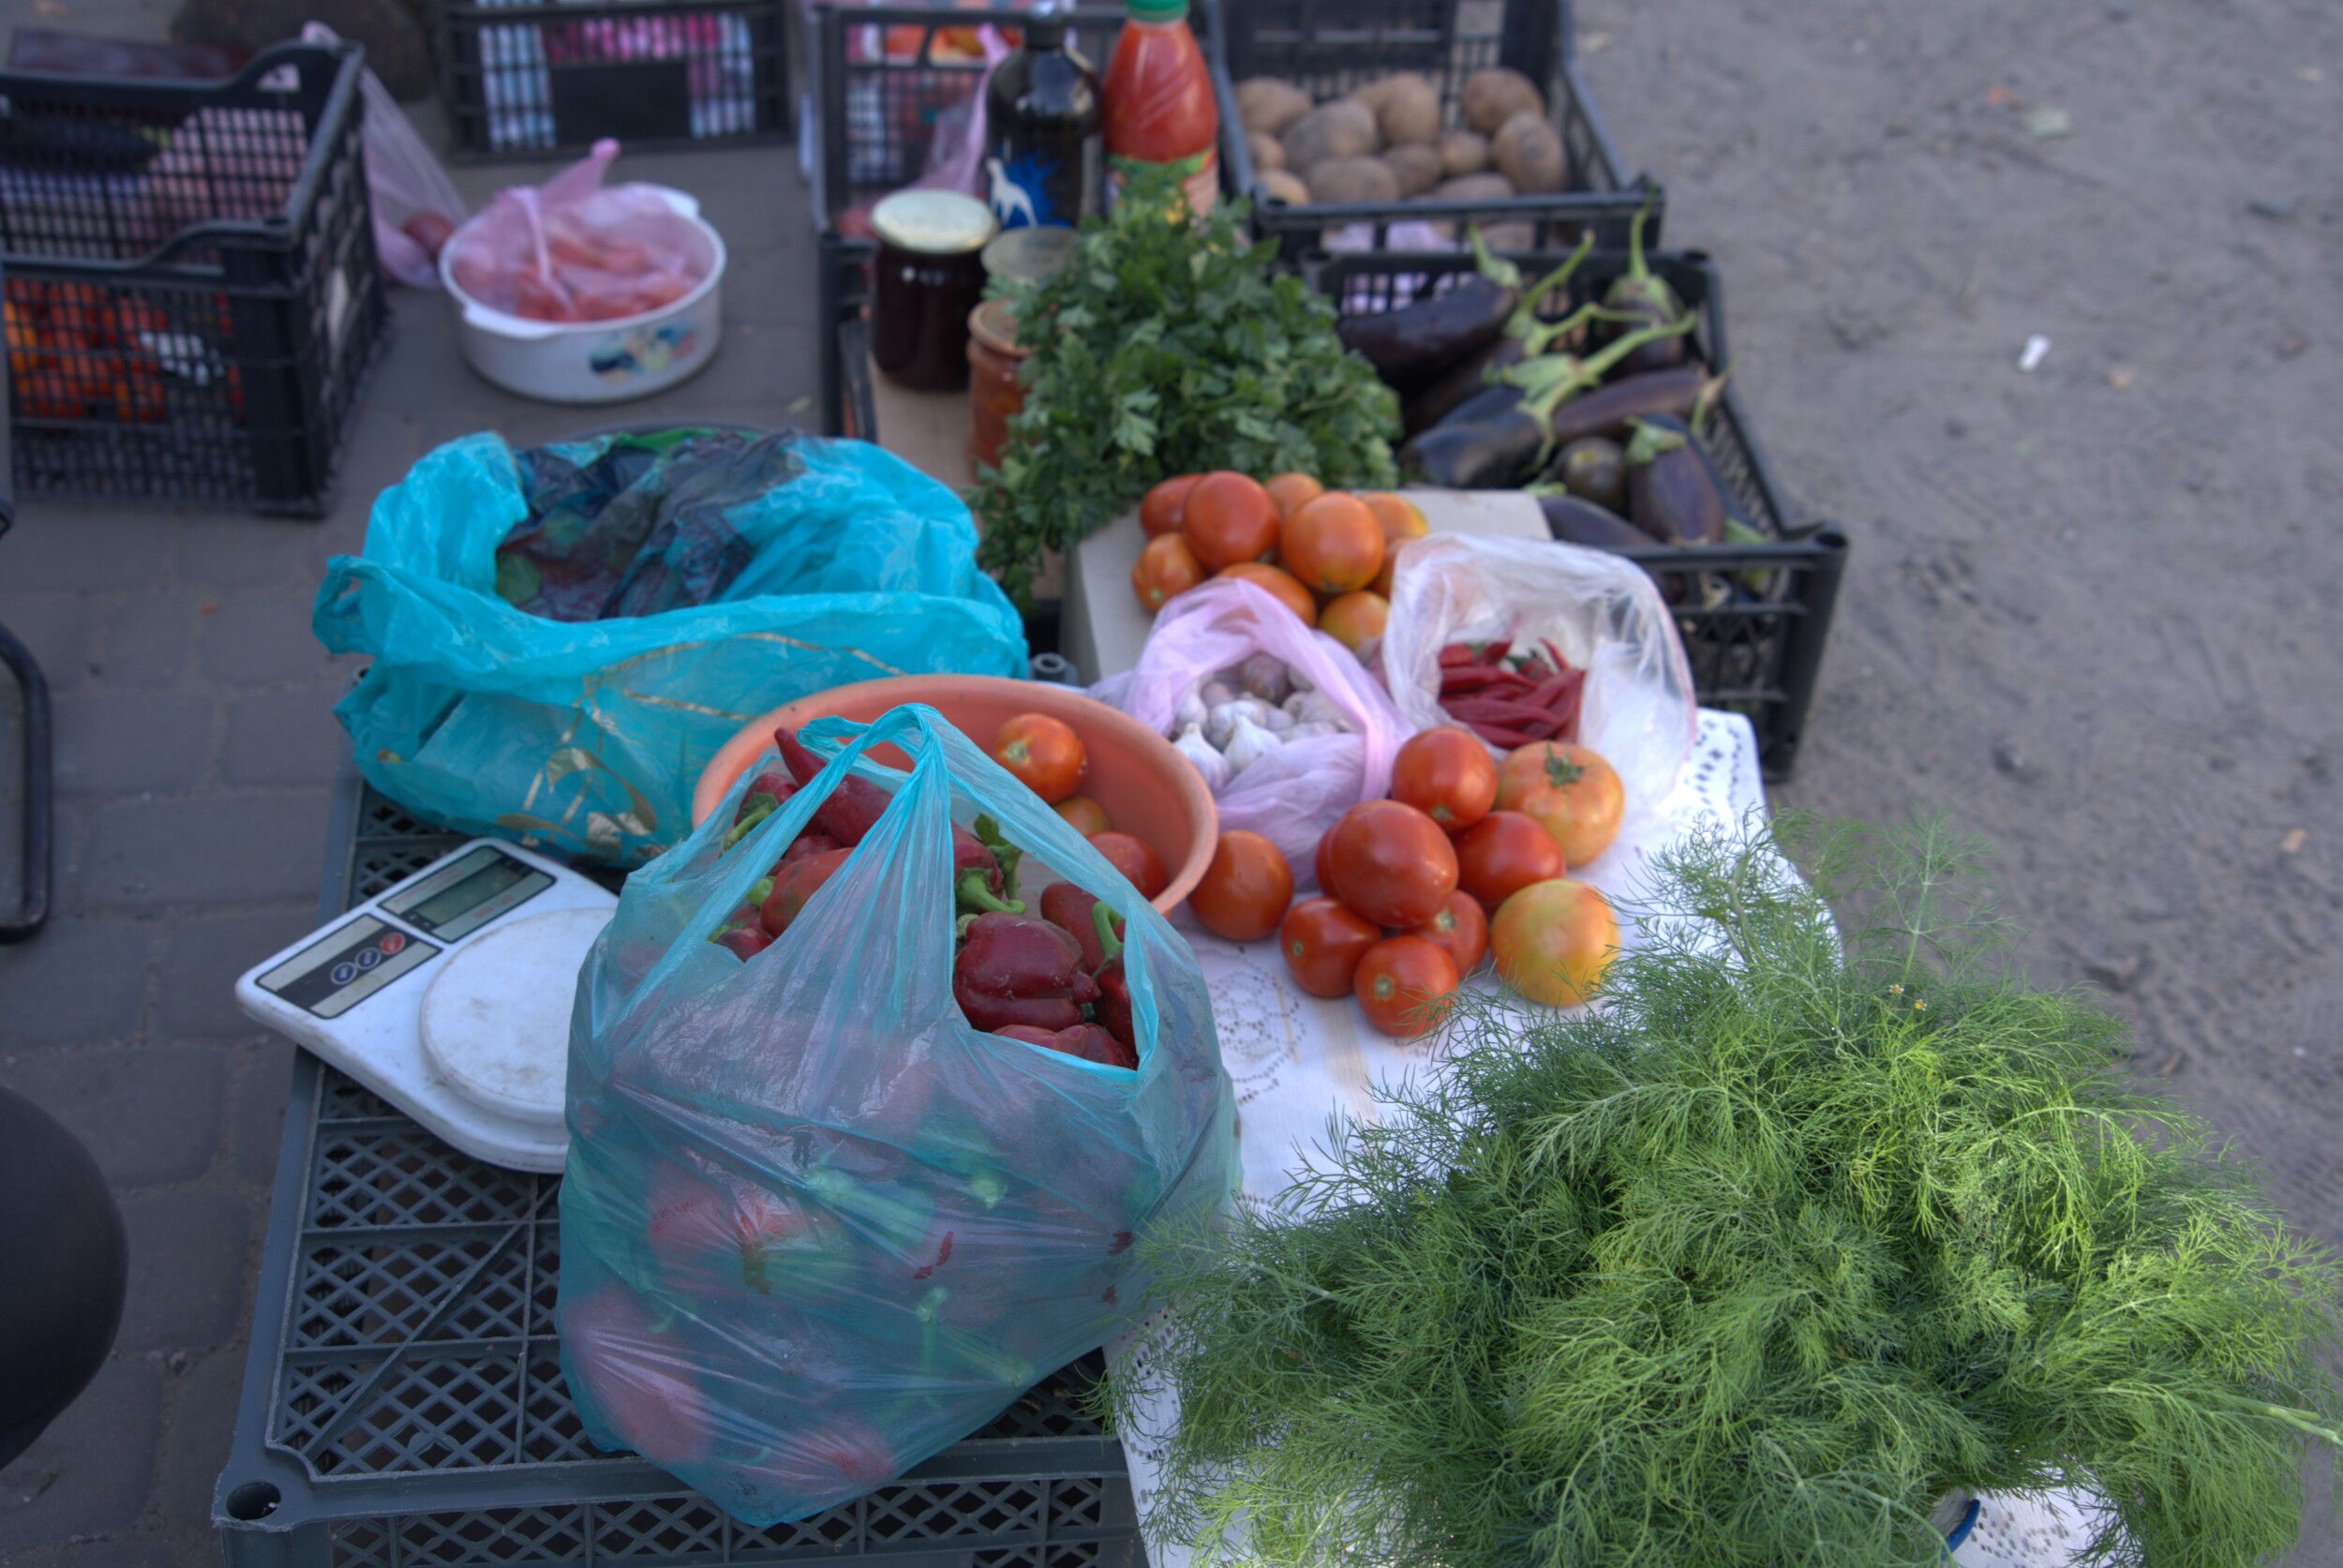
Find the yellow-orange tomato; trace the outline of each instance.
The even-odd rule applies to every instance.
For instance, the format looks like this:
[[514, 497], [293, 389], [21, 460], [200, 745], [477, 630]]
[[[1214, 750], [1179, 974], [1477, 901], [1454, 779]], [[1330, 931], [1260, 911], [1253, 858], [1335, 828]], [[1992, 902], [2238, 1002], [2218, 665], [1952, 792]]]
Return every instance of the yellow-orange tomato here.
[[1013, 716], [998, 729], [991, 754], [993, 759], [1047, 802], [1055, 803], [1074, 794], [1087, 769], [1086, 749], [1076, 732], [1063, 721], [1047, 714], [1032, 712]]
[[1594, 888], [1568, 878], [1554, 878], [1519, 889], [1500, 905], [1490, 923], [1489, 939], [1498, 976], [1509, 987], [1529, 999], [1550, 1006], [1565, 1006], [1584, 1001], [1601, 981], [1619, 943], [1618, 922], [1605, 898]]
[[1568, 742], [1540, 742], [1516, 749], [1500, 764], [1496, 805], [1499, 809], [1518, 812], [1537, 822], [1556, 840], [1569, 867], [1577, 868], [1598, 858], [1616, 837], [1625, 809], [1623, 784], [1606, 760], [1587, 747]]
[[1140, 514], [1143, 532], [1151, 538], [1179, 531], [1183, 523], [1184, 504], [1187, 494], [1199, 481], [1201, 475], [1184, 475], [1163, 480], [1150, 489], [1142, 500]]
[[1363, 590], [1355, 590], [1334, 598], [1319, 614], [1319, 627], [1356, 655], [1369, 644], [1380, 640], [1385, 630], [1389, 608], [1388, 602], [1379, 595]]
[[1428, 524], [1419, 510], [1404, 498], [1390, 492], [1361, 493], [1359, 500], [1373, 513], [1382, 530], [1385, 544], [1384, 560], [1371, 586], [1373, 590], [1387, 600], [1391, 598], [1398, 548], [1409, 540], [1429, 534]]
[[1183, 509], [1182, 531], [1197, 560], [1206, 570], [1216, 572], [1234, 563], [1267, 560], [1276, 549], [1280, 519], [1275, 503], [1261, 485], [1246, 475], [1225, 470], [1204, 475], [1187, 491]]
[[1324, 493], [1324, 487], [1315, 477], [1298, 472], [1277, 474], [1266, 482], [1264, 487], [1276, 506], [1281, 518], [1291, 517], [1296, 509]]
[[1073, 829], [1086, 838], [1112, 829], [1112, 823], [1103, 807], [1087, 796], [1074, 795], [1053, 804], [1052, 810]]
[[1189, 896], [1188, 906], [1200, 923], [1215, 934], [1234, 942], [1249, 942], [1276, 930], [1291, 901], [1293, 881], [1289, 865], [1276, 846], [1261, 834], [1234, 829], [1221, 834], [1208, 868]]
[[1373, 514], [1356, 497], [1331, 493], [1308, 501], [1284, 519], [1279, 537], [1279, 562], [1312, 590], [1336, 595], [1364, 588], [1375, 579], [1383, 560], [1384, 543], [1381, 528]]
[[1317, 622], [1316, 601], [1306, 589], [1290, 574], [1277, 567], [1246, 560], [1222, 569], [1216, 576], [1247, 581], [1266, 590], [1285, 604], [1306, 625], [1315, 626]]
[[1132, 589], [1141, 605], [1152, 613], [1172, 598], [1204, 581], [1205, 572], [1180, 533], [1166, 533], [1148, 541], [1131, 573]]

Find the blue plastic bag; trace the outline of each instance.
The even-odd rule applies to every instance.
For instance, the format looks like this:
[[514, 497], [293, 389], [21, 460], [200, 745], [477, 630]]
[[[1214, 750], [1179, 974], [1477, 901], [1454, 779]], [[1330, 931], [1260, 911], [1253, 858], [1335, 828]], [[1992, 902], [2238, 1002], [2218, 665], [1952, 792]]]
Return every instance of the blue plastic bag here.
[[[1201, 1223], [1232, 1188], [1234, 1109], [1201, 974], [1186, 942], [1096, 850], [930, 708], [908, 705], [867, 726], [823, 719], [801, 736], [828, 766], [727, 852], [722, 846], [754, 769], [687, 842], [634, 874], [581, 972], [572, 1017], [559, 1325], [563, 1369], [589, 1435], [601, 1447], [633, 1449], [754, 1525], [801, 1517], [867, 1490], [983, 1426], [1033, 1382], [1128, 1327], [1144, 1292], [1131, 1244], [1160, 1225]], [[1060, 877], [1092, 891], [1123, 917], [1140, 1065], [1133, 1072], [971, 1029], [951, 996], [955, 918], [951, 827], [984, 813], [1026, 854], [1017, 884], [1027, 903]], [[744, 961], [710, 940], [850, 769], [895, 792], [887, 813], [774, 944]], [[858, 759], [889, 739], [914, 758], [908, 776]]]
[[[1003, 592], [974, 565], [975, 527], [963, 504], [945, 487], [868, 443], [796, 439], [801, 471], [727, 517], [752, 556], [713, 602], [638, 618], [565, 622], [522, 612], [498, 594], [499, 546], [529, 515], [515, 456], [500, 437], [484, 432], [434, 450], [375, 503], [363, 558], [336, 557], [316, 597], [312, 626], [328, 650], [371, 656], [366, 678], [336, 706], [366, 779], [419, 815], [461, 831], [510, 837], [579, 859], [631, 866], [679, 842], [689, 829], [690, 795], [702, 769], [741, 724], [778, 705], [841, 684], [906, 672], [1022, 676], [1027, 657], [1022, 624]], [[602, 444], [591, 440], [554, 449], [584, 460]]]

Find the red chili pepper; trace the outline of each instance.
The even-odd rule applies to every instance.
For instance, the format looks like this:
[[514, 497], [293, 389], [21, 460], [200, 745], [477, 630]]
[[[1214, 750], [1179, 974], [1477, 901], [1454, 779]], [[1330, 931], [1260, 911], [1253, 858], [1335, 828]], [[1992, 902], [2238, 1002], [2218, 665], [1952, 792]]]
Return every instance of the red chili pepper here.
[[[815, 812], [813, 821], [841, 845], [858, 845], [887, 809], [892, 798], [868, 781], [848, 774]], [[799, 742], [796, 733], [783, 725], [774, 731], [776, 743], [800, 785], [810, 784], [826, 765]]]
[[1558, 699], [1567, 694], [1570, 688], [1583, 679], [1574, 672], [1569, 672], [1546, 680], [1533, 688], [1520, 699], [1529, 706], [1551, 709]]
[[1479, 662], [1485, 665], [1498, 665], [1512, 650], [1512, 639], [1502, 639], [1485, 645]]
[[1543, 724], [1550, 718], [1548, 710], [1523, 702], [1486, 697], [1468, 697], [1452, 700], [1444, 705], [1452, 715], [1468, 723], [1484, 723], [1525, 730]]
[[1492, 745], [1510, 750], [1535, 743], [1540, 738], [1503, 726], [1482, 723], [1466, 722], [1466, 726], [1481, 739]]
[[1455, 668], [1474, 665], [1478, 659], [1477, 651], [1470, 644], [1452, 644], [1440, 650], [1438, 657], [1440, 665], [1444, 668]]
[[1098, 1023], [1083, 1023], [1064, 1030], [1050, 1031], [1024, 1025], [1007, 1025], [991, 1032], [1102, 1065], [1135, 1069], [1137, 1065], [1136, 1053]]
[[763, 929], [775, 938], [783, 933], [801, 912], [808, 901], [850, 858], [851, 850], [840, 848], [806, 857], [792, 863], [776, 877], [773, 888], [765, 900], [759, 912]]
[[1474, 665], [1442, 672], [1441, 690], [1443, 695], [1466, 694], [1496, 688], [1527, 688], [1530, 684], [1527, 678], [1509, 668]]
[[1099, 999], [1101, 986], [1081, 967], [1082, 950], [1072, 935], [1047, 921], [1016, 914], [988, 913], [974, 917], [953, 967], [953, 994], [973, 1027], [991, 1031], [1008, 1024], [1024, 1024], [1051, 1031], [1068, 1029], [1083, 1023], [1082, 1004]]

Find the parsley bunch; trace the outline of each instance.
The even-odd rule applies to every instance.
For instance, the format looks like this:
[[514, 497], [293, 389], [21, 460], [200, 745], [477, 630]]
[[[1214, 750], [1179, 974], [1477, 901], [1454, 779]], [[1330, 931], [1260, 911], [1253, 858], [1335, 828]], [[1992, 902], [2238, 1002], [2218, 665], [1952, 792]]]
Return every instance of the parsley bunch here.
[[[1449, 1062], [1339, 1138], [1285, 1213], [1239, 1213], [1221, 1238], [1172, 1249], [1169, 1326], [1156, 1365], [1182, 1399], [1157, 1524], [1204, 1553], [1277, 1568], [1429, 1562], [1447, 1568], [1848, 1568], [1941, 1561], [1931, 1506], [1948, 1491], [2084, 1486], [2105, 1500], [2093, 1561], [2241, 1568], [2284, 1552], [2298, 1531], [2306, 1443], [2343, 1444], [2321, 1347], [2332, 1343], [2337, 1276], [2324, 1251], [2287, 1233], [2250, 1173], [2188, 1116], [2130, 1081], [2123, 1024], [2081, 996], [2037, 991], [2002, 972], [1972, 844], [1931, 824], [1881, 840], [1843, 836], [1811, 885], [1788, 874], [1767, 844], [1708, 839], [1668, 856], [1639, 947], [1616, 962], [1601, 1012], [1563, 1019], [1489, 1005], [1466, 1017]], [[1821, 892], [1851, 863], [1843, 940]], [[1109, 1393], [1126, 1424], [1142, 1409], [1127, 1385]]]
[[1221, 204], [1201, 218], [1188, 212], [1170, 173], [1150, 172], [1126, 185], [1111, 219], [1086, 219], [1071, 260], [1050, 278], [1002, 290], [1016, 302], [1021, 343], [1035, 349], [1021, 373], [1025, 397], [997, 467], [981, 471], [973, 506], [984, 526], [977, 559], [1022, 605], [1044, 550], [1068, 548], [1170, 475], [1226, 469], [1261, 476], [1290, 470], [1312, 474], [1331, 488], [1384, 486], [1396, 482], [1390, 443], [1400, 432], [1396, 399], [1366, 363], [1336, 340], [1334, 307], [1293, 276], [1270, 276], [1274, 246], [1252, 246], [1244, 233], [1245, 203]]

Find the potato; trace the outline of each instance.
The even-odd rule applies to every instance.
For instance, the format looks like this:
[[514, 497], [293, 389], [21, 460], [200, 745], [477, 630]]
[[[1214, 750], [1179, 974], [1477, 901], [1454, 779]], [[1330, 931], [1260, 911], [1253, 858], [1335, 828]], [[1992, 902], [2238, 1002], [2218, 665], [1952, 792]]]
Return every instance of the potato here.
[[1481, 172], [1489, 167], [1489, 142], [1481, 132], [1466, 129], [1442, 130], [1436, 142], [1446, 177], [1455, 177]]
[[1323, 159], [1312, 166], [1305, 176], [1313, 200], [1320, 202], [1387, 202], [1398, 201], [1401, 191], [1395, 172], [1378, 157], [1359, 157]]
[[1287, 163], [1282, 143], [1275, 137], [1258, 130], [1247, 130], [1246, 134], [1246, 143], [1256, 172], [1284, 169]]
[[1388, 148], [1381, 156], [1382, 160], [1391, 170], [1396, 181], [1401, 198], [1412, 197], [1430, 189], [1441, 181], [1444, 173], [1439, 153], [1430, 145], [1423, 142], [1408, 142]]
[[1261, 173], [1258, 183], [1264, 197], [1275, 199], [1292, 205], [1308, 205], [1311, 200], [1310, 188], [1297, 176], [1288, 170], [1276, 169]]
[[1498, 168], [1523, 193], [1539, 193], [1561, 190], [1566, 179], [1566, 159], [1560, 136], [1538, 112], [1522, 112], [1508, 119], [1491, 142], [1491, 154]]
[[1234, 91], [1242, 123], [1246, 129], [1261, 131], [1272, 136], [1281, 135], [1292, 123], [1309, 112], [1314, 105], [1308, 94], [1280, 80], [1256, 77], [1237, 85]]
[[1492, 136], [1516, 112], [1529, 112], [1543, 117], [1545, 106], [1541, 93], [1524, 74], [1505, 67], [1491, 67], [1473, 72], [1465, 82], [1461, 99], [1465, 121], [1471, 128]]
[[1287, 167], [1306, 175], [1318, 163], [1331, 159], [1368, 157], [1380, 150], [1380, 138], [1373, 112], [1354, 99], [1341, 99], [1316, 108], [1292, 124], [1282, 136]]
[[1429, 192], [1430, 198], [1442, 201], [1468, 202], [1486, 202], [1508, 199], [1517, 194], [1510, 179], [1500, 172], [1481, 172], [1447, 180]]
[[1354, 90], [1350, 96], [1380, 113], [1394, 94], [1415, 89], [1433, 91], [1430, 82], [1420, 74], [1413, 72], [1401, 72], [1386, 76]]
[[1410, 75], [1386, 80], [1389, 90], [1379, 103], [1369, 105], [1376, 110], [1379, 127], [1386, 145], [1432, 141], [1440, 128], [1441, 106], [1439, 93], [1422, 79]]

